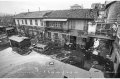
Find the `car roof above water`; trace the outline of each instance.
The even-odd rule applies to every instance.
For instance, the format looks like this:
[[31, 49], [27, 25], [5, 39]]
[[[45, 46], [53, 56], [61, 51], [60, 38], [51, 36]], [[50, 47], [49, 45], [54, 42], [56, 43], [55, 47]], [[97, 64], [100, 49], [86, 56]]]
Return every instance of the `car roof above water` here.
[[47, 46], [48, 45], [40, 44], [36, 44], [37, 47], [39, 47], [43, 48]]

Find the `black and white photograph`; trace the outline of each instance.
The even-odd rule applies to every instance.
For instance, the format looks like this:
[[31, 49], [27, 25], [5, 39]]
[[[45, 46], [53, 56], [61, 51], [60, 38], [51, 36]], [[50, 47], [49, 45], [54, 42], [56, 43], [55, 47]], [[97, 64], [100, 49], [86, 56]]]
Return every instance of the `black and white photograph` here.
[[81, 78], [120, 78], [120, 0], [0, 0], [0, 78], [63, 78], [74, 78], [72, 79]]

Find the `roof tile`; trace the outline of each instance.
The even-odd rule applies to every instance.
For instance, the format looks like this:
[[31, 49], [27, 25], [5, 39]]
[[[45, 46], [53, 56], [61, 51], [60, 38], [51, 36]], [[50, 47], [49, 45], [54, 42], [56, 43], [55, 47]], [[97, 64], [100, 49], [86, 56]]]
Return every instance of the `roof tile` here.
[[43, 18], [43, 17], [45, 14], [51, 12], [49, 11], [38, 11], [34, 12], [31, 12], [21, 13], [15, 16], [14, 18]]
[[39, 11], [35, 12], [23, 13], [17, 15], [13, 18], [42, 18], [57, 19], [68, 19], [66, 18], [75, 19], [94, 19], [96, 14], [97, 14], [97, 12], [91, 9], [77, 9], [73, 10], [61, 10], [47, 11]]

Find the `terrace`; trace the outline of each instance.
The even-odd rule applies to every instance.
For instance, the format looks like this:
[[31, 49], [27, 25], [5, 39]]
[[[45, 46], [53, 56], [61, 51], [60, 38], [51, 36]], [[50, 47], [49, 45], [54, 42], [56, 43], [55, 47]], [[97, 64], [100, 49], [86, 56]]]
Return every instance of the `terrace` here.
[[94, 37], [107, 39], [111, 39], [114, 40], [116, 36], [117, 30], [117, 25], [112, 23], [98, 23], [94, 26], [96, 26], [96, 30], [95, 33], [92, 32], [87, 34], [89, 35], [87, 36]]

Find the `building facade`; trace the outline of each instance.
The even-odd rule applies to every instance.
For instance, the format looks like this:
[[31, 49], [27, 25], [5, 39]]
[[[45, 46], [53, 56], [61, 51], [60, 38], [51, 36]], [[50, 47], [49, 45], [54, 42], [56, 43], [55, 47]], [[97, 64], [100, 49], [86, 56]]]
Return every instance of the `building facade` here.
[[76, 45], [83, 46], [83, 45], [87, 48], [85, 49], [92, 47], [94, 43], [94, 39], [100, 39], [98, 49], [100, 52], [101, 56], [105, 57], [103, 58], [108, 58], [105, 56], [109, 55], [114, 64], [114, 70], [115, 76], [119, 76], [118, 75], [120, 72], [120, 32], [119, 34], [120, 28], [120, 2], [118, 1], [114, 1], [107, 4], [95, 4], [91, 7], [94, 9], [84, 9], [81, 7], [76, 5], [71, 8], [73, 9], [65, 10], [61, 10], [43, 11], [33, 12], [23, 13], [16, 15], [14, 19], [15, 19], [16, 24], [19, 34], [32, 38], [35, 40], [34, 42], [47, 39], [51, 41], [55, 42], [61, 45], [63, 45], [68, 42], [73, 44]]
[[105, 10], [106, 14], [107, 18], [106, 16], [106, 22], [109, 23], [116, 23], [116, 26], [112, 28], [117, 31], [115, 40], [113, 44], [113, 51], [111, 55], [111, 58], [114, 64], [114, 69], [115, 77], [120, 77], [118, 74], [120, 74], [120, 39], [119, 35], [120, 27], [120, 22], [119, 18], [120, 12], [120, 1], [113, 1], [108, 4], [106, 4], [106, 12]]
[[94, 10], [88, 9], [71, 9], [69, 10], [58, 10], [51, 12], [48, 16], [47, 15], [44, 19], [46, 30], [47, 34], [48, 32], [47, 37], [49, 38], [53, 41], [59, 41], [61, 45], [62, 44], [63, 46], [63, 44], [68, 42], [71, 43], [78, 44], [82, 44], [83, 42], [83, 38], [87, 38], [86, 37], [85, 35], [87, 34], [88, 26], [88, 22], [93, 22], [94, 20], [94, 16], [92, 16], [96, 13], [92, 11]]
[[20, 35], [26, 36], [31, 38], [32, 39], [33, 38], [35, 43], [35, 41], [38, 42], [39, 40], [43, 40], [44, 32], [45, 29], [44, 28], [43, 16], [48, 13], [50, 12], [48, 11], [36, 11], [38, 12], [33, 12], [23, 13], [19, 14], [14, 17], [15, 18], [15, 22], [17, 27], [17, 29]]
[[49, 38], [50, 40], [55, 42], [56, 41], [63, 45], [64, 43], [68, 42], [78, 44], [82, 44], [83, 42], [83, 38], [86, 38], [85, 34], [87, 34], [88, 26], [88, 22], [93, 22], [95, 17], [97, 16], [96, 11], [92, 9], [82, 9], [76, 8], [74, 9], [72, 8], [68, 10], [63, 10], [47, 11], [43, 11], [33, 12], [23, 13], [19, 14], [14, 17], [15, 21], [19, 34], [32, 38], [34, 38], [36, 37], [38, 41], [41, 40], [46, 37], [47, 40]]

